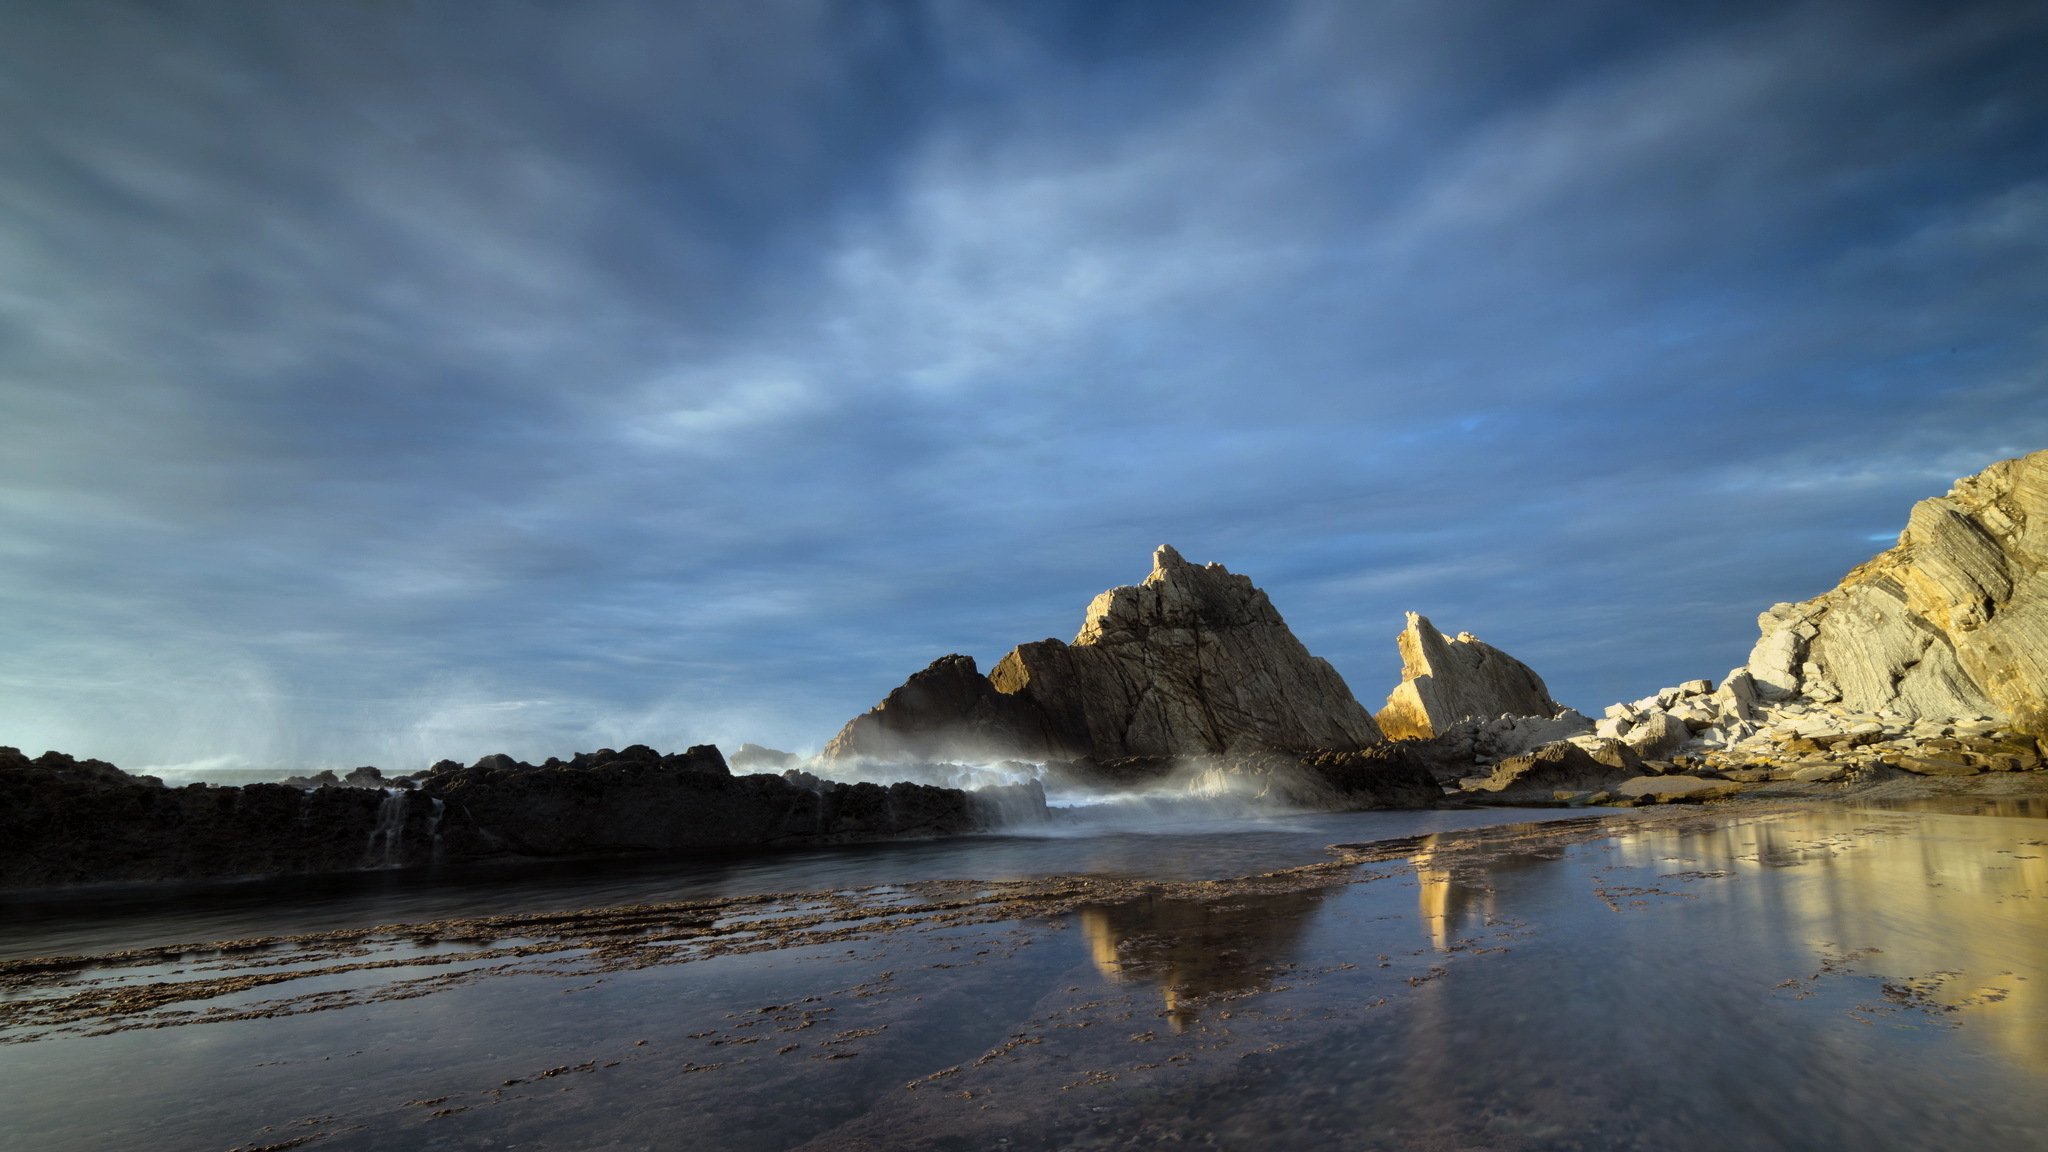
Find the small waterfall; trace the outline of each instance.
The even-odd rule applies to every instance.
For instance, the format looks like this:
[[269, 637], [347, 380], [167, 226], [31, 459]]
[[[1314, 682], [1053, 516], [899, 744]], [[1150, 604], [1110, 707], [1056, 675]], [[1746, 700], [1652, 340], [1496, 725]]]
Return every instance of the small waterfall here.
[[401, 863], [402, 837], [410, 792], [405, 789], [388, 789], [378, 809], [377, 820], [370, 834], [366, 850], [366, 858], [373, 864], [392, 868]]

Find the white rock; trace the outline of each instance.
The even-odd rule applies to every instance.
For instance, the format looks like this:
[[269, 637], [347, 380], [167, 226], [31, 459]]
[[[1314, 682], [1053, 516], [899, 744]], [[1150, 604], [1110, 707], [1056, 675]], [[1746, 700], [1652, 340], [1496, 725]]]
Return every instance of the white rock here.
[[1664, 759], [1682, 748], [1691, 734], [1682, 721], [1668, 713], [1656, 712], [1647, 716], [1621, 739], [1643, 759]]

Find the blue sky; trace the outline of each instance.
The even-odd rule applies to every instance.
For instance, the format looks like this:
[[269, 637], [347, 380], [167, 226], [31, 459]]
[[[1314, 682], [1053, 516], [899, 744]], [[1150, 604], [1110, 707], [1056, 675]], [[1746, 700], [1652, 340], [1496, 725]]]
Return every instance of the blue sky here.
[[1156, 543], [1250, 574], [1371, 708], [1394, 686], [1402, 611], [1475, 633], [1533, 664], [1563, 701], [1587, 708], [1739, 664], [1771, 602], [1814, 595], [1895, 536], [1911, 503], [1994, 461], [2048, 445], [2048, 12], [2036, 4], [768, 3], [11, 4], [0, 16], [0, 743], [148, 764], [413, 766], [502, 750], [530, 758], [622, 743], [814, 746], [918, 667], [955, 650], [989, 665], [1016, 642], [1072, 634], [1095, 592], [1142, 577]]

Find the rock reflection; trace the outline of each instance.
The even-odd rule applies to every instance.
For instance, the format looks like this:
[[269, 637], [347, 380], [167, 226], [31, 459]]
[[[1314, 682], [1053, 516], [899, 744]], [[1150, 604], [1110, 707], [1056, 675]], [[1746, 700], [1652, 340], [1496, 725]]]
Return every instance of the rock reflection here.
[[1440, 951], [1447, 950], [1463, 927], [1484, 921], [1493, 911], [1494, 891], [1491, 886], [1464, 882], [1445, 861], [1439, 835], [1422, 837], [1419, 849], [1410, 859], [1419, 883], [1419, 913], [1423, 927], [1433, 947]]
[[1541, 833], [1564, 828], [1562, 823], [1547, 826], [1515, 825], [1452, 834], [1430, 834], [1417, 838], [1409, 862], [1415, 871], [1419, 887], [1419, 918], [1431, 945], [1438, 951], [1451, 950], [1463, 936], [1495, 919], [1497, 892], [1493, 877], [1532, 868], [1563, 858], [1563, 848], [1544, 839]]
[[1311, 919], [1322, 903], [1323, 892], [1235, 894], [1225, 901], [1207, 902], [1156, 896], [1084, 909], [1079, 915], [1098, 971], [1115, 980], [1141, 979], [1159, 985], [1169, 1023], [1177, 1034], [1198, 1021], [1205, 1003], [1263, 991], [1292, 962]]
[[[2048, 1076], [2048, 924], [2044, 924], [2041, 901], [2048, 900], [2048, 823], [1917, 812], [1808, 810], [1702, 828], [1640, 828], [1616, 835], [1618, 856], [1634, 866], [1658, 866], [1676, 875], [1727, 873], [1734, 883], [1715, 889], [1749, 931], [1805, 942], [1812, 949], [1816, 973], [1851, 974], [1882, 979], [1882, 997], [1868, 1006], [1873, 1013], [1972, 1021], [2026, 1068]], [[2012, 811], [1984, 815], [2031, 816], [2033, 801], [2019, 801]]]

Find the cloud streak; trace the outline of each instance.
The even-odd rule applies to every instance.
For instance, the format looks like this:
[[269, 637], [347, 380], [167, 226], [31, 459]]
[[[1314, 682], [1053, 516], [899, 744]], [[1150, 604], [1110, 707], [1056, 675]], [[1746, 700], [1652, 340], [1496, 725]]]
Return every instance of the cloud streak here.
[[2048, 24], [2030, 5], [1722, 7], [1699, 15], [1604, 4], [1500, 6], [949, 4], [918, 6], [285, 7], [230, 21], [205, 6], [76, 6], [0, 16], [0, 114], [30, 128], [0, 145], [0, 419], [0, 741], [134, 762], [411, 767], [444, 756], [561, 754], [596, 742], [816, 744], [914, 668], [955, 649], [989, 662], [1015, 641], [1070, 634], [1094, 591], [1137, 578], [1157, 542], [1249, 572], [1370, 705], [1397, 677], [1392, 637], [1409, 607], [1513, 650], [1583, 708], [1731, 666], [1746, 651], [1756, 610], [1822, 590], [1952, 478], [2048, 442], [2048, 146], [2039, 133]]

